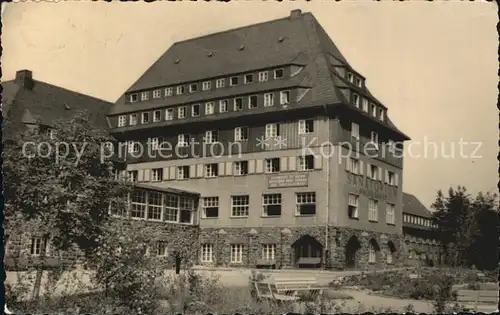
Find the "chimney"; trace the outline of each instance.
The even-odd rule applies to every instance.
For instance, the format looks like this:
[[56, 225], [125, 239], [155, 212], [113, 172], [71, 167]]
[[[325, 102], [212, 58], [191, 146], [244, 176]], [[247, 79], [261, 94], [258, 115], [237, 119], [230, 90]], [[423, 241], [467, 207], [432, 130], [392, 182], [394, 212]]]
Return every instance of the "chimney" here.
[[16, 74], [15, 83], [20, 87], [27, 89], [32, 89], [33, 85], [32, 72], [29, 70], [20, 70], [16, 72]]
[[300, 9], [294, 9], [296, 10], [292, 10], [290, 15], [290, 19], [292, 19], [297, 18], [301, 16], [302, 12]]

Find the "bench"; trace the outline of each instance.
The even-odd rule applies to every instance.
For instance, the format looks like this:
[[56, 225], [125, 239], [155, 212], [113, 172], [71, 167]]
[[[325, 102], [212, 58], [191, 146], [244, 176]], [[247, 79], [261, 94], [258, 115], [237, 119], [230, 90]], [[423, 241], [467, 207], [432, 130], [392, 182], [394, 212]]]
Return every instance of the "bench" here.
[[267, 299], [271, 299], [277, 301], [295, 301], [299, 299], [300, 292], [306, 292], [312, 295], [313, 297], [321, 294], [324, 288], [319, 286], [315, 277], [294, 277], [292, 278], [276, 278], [273, 280], [269, 280], [257, 282], [254, 282], [256, 292], [258, 298]]
[[279, 293], [276, 286], [272, 283], [267, 281], [261, 281], [259, 282], [255, 281], [254, 284], [257, 300], [264, 300], [276, 302], [280, 303], [290, 301], [290, 302], [297, 301], [298, 297]]
[[499, 290], [457, 290], [457, 302], [465, 307], [467, 311], [482, 312], [487, 313], [494, 312], [498, 310], [499, 297]]

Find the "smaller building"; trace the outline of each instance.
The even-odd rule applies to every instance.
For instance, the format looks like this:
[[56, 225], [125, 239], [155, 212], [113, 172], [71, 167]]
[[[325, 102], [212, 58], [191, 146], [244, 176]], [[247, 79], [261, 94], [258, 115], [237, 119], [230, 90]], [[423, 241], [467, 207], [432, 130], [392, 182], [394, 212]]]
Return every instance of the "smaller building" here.
[[405, 262], [410, 265], [420, 264], [421, 265], [432, 266], [440, 264], [441, 260], [440, 244], [435, 230], [436, 226], [432, 220], [432, 214], [413, 194], [403, 193], [403, 221], [404, 247], [406, 251], [406, 257]]

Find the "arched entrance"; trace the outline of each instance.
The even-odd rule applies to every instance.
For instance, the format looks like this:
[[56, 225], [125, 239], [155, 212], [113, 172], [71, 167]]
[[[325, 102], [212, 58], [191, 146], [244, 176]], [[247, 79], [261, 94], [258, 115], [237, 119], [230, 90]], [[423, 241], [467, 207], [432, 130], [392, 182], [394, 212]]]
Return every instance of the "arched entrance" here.
[[345, 263], [347, 268], [356, 268], [357, 265], [356, 256], [357, 251], [361, 248], [361, 243], [360, 243], [358, 238], [354, 235], [352, 236], [351, 236], [347, 243], [345, 247], [345, 255], [346, 263]]
[[300, 237], [296, 242], [292, 244], [293, 256], [293, 262], [294, 266], [301, 268], [319, 268], [321, 267], [323, 251], [323, 246], [315, 238], [308, 235], [303, 235], [305, 236]]
[[387, 259], [387, 263], [389, 264], [393, 264], [394, 256], [395, 251], [396, 253], [396, 249], [394, 243], [392, 241], [388, 241], [387, 247], [388, 245]]

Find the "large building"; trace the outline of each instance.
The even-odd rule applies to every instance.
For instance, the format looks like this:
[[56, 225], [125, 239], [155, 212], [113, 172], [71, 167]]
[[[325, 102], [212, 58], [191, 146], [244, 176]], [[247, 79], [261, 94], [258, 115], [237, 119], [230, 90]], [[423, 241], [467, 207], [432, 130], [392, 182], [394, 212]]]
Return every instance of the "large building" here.
[[[175, 43], [130, 87], [108, 113], [111, 134], [123, 144], [118, 153], [127, 157], [127, 171], [131, 180], [159, 187], [168, 187], [199, 192], [201, 196], [198, 219], [171, 214], [166, 202], [161, 221], [200, 225], [200, 264], [223, 266], [304, 267], [380, 267], [401, 262], [403, 238], [402, 142], [410, 139], [396, 127], [389, 117], [389, 111], [367, 88], [366, 79], [350, 65], [312, 14], [295, 10], [285, 18], [204, 36]], [[148, 220], [147, 206], [131, 212], [129, 216]], [[132, 204], [148, 204], [147, 199], [137, 198]]]

